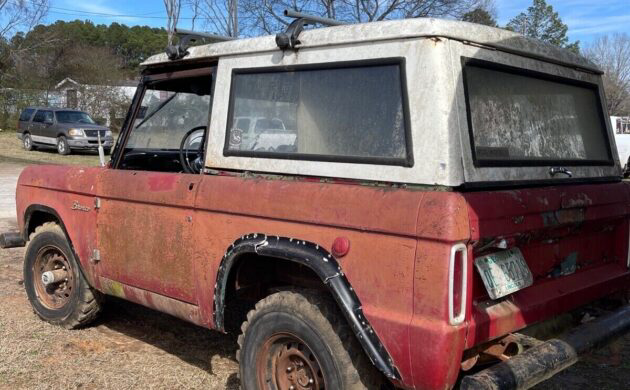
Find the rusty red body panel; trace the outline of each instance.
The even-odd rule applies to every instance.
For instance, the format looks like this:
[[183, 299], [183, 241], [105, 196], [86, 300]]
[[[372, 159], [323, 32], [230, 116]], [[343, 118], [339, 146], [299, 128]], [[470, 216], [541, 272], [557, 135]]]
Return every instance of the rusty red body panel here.
[[[219, 264], [231, 244], [239, 237], [256, 231], [314, 242], [330, 251], [336, 237], [346, 237], [350, 243], [350, 251], [338, 261], [363, 305], [364, 312], [392, 359], [401, 376], [398, 384], [407, 388], [448, 388], [456, 381], [464, 350], [628, 287], [630, 281], [627, 260], [630, 201], [629, 187], [623, 183], [552, 187], [512, 191], [459, 192], [396, 188], [309, 180], [282, 180], [269, 178], [124, 171], [102, 168], [41, 167], [26, 169], [20, 178], [17, 197], [20, 228], [25, 228], [24, 213], [35, 203], [54, 209], [65, 226], [88, 279], [97, 289], [161, 310], [212, 329], [214, 292]], [[473, 266], [474, 257], [487, 250], [487, 244], [499, 239], [521, 249], [535, 277], [534, 285], [499, 301], [490, 301]], [[448, 261], [452, 246], [461, 242], [468, 245], [468, 296], [466, 320], [461, 325], [449, 325], [447, 309]], [[553, 270], [575, 252], [578, 269], [569, 275], [557, 275]], [[100, 249], [100, 261], [89, 261], [95, 248]], [[89, 212], [71, 208], [74, 202], [89, 207]]]

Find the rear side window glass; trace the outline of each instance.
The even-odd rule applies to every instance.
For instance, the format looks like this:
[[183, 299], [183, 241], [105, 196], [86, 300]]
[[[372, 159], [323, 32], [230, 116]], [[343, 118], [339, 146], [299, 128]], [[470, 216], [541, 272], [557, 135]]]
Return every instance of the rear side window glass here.
[[41, 111], [41, 109], [39, 112], [38, 110], [33, 119], [33, 122], [44, 122], [45, 120], [45, 111]]
[[32, 116], [32, 115], [35, 110], [33, 109], [24, 109], [21, 114], [19, 118], [19, 121], [29, 121]]
[[504, 68], [474, 61], [465, 66], [467, 105], [473, 150], [476, 166], [517, 166], [562, 164], [567, 165], [607, 165], [612, 163], [608, 138], [601, 107], [597, 86], [571, 80], [524, 72], [509, 68]]
[[321, 69], [296, 69], [287, 71], [237, 72], [233, 75], [228, 130], [224, 154], [257, 157], [386, 164], [408, 166], [412, 164], [409, 153], [401, 63], [397, 62], [393, 64], [384, 64]]

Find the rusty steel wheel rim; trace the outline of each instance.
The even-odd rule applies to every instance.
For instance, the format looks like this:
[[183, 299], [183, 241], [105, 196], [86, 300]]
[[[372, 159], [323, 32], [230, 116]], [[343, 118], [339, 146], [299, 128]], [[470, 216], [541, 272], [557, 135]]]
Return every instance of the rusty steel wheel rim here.
[[273, 336], [266, 341], [258, 354], [256, 361], [259, 389], [290, 390], [321, 390], [326, 388], [324, 376], [316, 356], [304, 341], [291, 333], [281, 333]]
[[[70, 301], [74, 287], [75, 282], [74, 277], [70, 263], [67, 258], [61, 250], [54, 246], [47, 246], [40, 249], [33, 265], [33, 283], [38, 298], [41, 304], [47, 308], [54, 310], [62, 308]], [[42, 281], [42, 275], [48, 271], [55, 271], [60, 272], [65, 271], [65, 277], [58, 281], [47, 285]]]

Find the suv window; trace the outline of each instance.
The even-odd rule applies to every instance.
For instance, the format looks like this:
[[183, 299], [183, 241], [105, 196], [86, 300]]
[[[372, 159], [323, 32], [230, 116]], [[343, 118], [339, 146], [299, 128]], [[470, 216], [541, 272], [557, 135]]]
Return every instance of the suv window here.
[[35, 110], [27, 108], [23, 110], [19, 118], [19, 121], [29, 121], [32, 116], [32, 115]]
[[465, 67], [466, 92], [473, 151], [477, 166], [536, 165], [548, 165], [559, 163], [566, 165], [611, 164], [610, 148], [596, 85], [583, 83], [530, 72], [525, 73], [516, 69], [493, 65], [478, 61], [470, 61]]
[[[406, 120], [400, 62], [390, 64], [369, 65], [327, 69], [298, 68], [287, 71], [241, 71], [232, 75], [231, 110], [224, 154], [231, 155], [328, 161], [376, 163], [398, 165], [412, 165], [409, 152]], [[255, 139], [250, 139], [242, 134], [248, 130], [241, 127], [241, 117], [260, 118], [256, 123]]]
[[52, 122], [53, 120], [53, 113], [52, 111], [38, 110], [35, 115], [33, 119], [33, 122], [37, 122], [41, 123]]

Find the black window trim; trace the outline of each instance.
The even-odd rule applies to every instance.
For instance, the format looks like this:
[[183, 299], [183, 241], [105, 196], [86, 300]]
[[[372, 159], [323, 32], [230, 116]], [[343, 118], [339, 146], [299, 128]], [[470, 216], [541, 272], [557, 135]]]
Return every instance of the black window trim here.
[[[599, 85], [594, 83], [569, 78], [499, 63], [473, 58], [461, 56], [462, 70], [462, 76], [464, 89], [466, 113], [468, 126], [468, 130], [473, 163], [476, 168], [493, 167], [530, 167], [553, 166], [557, 165], [564, 166], [615, 166], [609, 134], [605, 119], [606, 117], [603, 108]], [[486, 159], [480, 160], [477, 158], [475, 145], [471, 110], [469, 102], [469, 92], [467, 71], [469, 67], [476, 67], [486, 69], [548, 81], [590, 89], [595, 92], [598, 108], [598, 113], [605, 140], [608, 159], [604, 160], [569, 159], [561, 160], [530, 160], [526, 159], [516, 160], [494, 160]]]
[[[407, 168], [413, 167], [414, 163], [409, 104], [406, 73], [406, 62], [404, 57], [391, 57], [375, 59], [344, 61], [312, 64], [245, 68], [236, 68], [232, 69], [230, 84], [228, 112], [223, 153], [223, 157], [245, 157], [304, 161], [366, 164], [399, 166]], [[232, 125], [234, 105], [234, 76], [240, 74], [277, 73], [296, 71], [358, 68], [378, 66], [386, 66], [389, 65], [397, 65], [400, 73], [401, 93], [403, 114], [405, 145], [405, 158], [400, 158], [327, 155], [323, 154], [289, 153], [230, 150], [229, 145], [230, 130]]]

